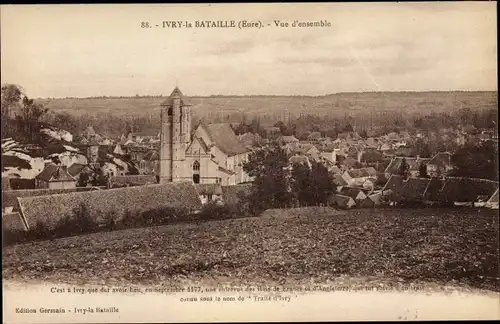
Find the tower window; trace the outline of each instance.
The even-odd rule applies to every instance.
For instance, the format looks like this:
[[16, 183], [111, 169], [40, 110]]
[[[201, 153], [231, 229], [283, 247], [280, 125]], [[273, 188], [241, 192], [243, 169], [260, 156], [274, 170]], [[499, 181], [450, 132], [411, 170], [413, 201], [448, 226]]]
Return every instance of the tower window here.
[[200, 163], [198, 161], [194, 161], [193, 166], [193, 171], [199, 171], [200, 169]]
[[167, 112], [168, 116], [172, 116], [173, 114], [173, 110], [171, 106], [170, 109], [169, 107]]

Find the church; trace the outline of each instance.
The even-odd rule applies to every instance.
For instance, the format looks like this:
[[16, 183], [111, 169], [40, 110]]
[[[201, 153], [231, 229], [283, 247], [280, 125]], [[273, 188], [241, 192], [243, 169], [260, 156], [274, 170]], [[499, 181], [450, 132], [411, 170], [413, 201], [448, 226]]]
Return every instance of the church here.
[[233, 185], [251, 181], [251, 178], [243, 170], [243, 163], [247, 161], [249, 152], [238, 139], [229, 124], [210, 124], [200, 123], [193, 132], [191, 126], [191, 104], [189, 99], [176, 87], [168, 98], [161, 105], [160, 159], [159, 164], [159, 177], [160, 183], [191, 181], [196, 184], [210, 184]]

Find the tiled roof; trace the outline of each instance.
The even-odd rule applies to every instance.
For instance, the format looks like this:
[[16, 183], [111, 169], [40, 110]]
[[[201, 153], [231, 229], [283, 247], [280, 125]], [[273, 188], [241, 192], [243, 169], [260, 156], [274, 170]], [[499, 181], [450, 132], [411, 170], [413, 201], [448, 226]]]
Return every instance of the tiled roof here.
[[430, 179], [424, 178], [413, 178], [405, 179], [404, 177], [397, 175], [391, 175], [391, 176], [386, 184], [383, 189], [383, 191], [392, 190], [391, 199], [395, 201], [421, 200], [424, 198], [424, 194], [430, 182]]
[[345, 187], [343, 187], [340, 191], [339, 193], [342, 195], [352, 197], [350, 198], [356, 199], [356, 198], [359, 194], [361, 191], [364, 195], [364, 191], [359, 188]]
[[498, 203], [499, 201], [499, 189], [497, 188], [494, 194], [489, 198], [488, 203]]
[[333, 166], [330, 168], [329, 167], [329, 171], [335, 174], [336, 175], [341, 175], [342, 173], [342, 171], [335, 165]]
[[53, 180], [51, 181], [75, 181], [75, 178], [71, 176], [68, 172], [68, 171], [67, 167], [65, 167], [59, 166], [56, 171], [53, 175]]
[[79, 175], [83, 170], [86, 166], [86, 165], [75, 163], [73, 163], [67, 170], [69, 174], [73, 177], [75, 177]]
[[371, 167], [366, 167], [368, 168], [364, 168], [364, 170], [367, 174], [367, 175], [371, 177], [375, 177], [377, 176], [377, 172], [375, 168]]
[[190, 106], [191, 104], [189, 99], [183, 95], [179, 88], [177, 87], [175, 87], [171, 94], [161, 105], [161, 106], [172, 107], [173, 105], [173, 99], [178, 96], [180, 99], [181, 105], [186, 106]]
[[347, 186], [348, 184], [342, 176], [343, 175], [337, 174], [336, 173], [333, 177], [333, 183], [338, 186]]
[[295, 136], [291, 135], [292, 136], [282, 136], [281, 139], [282, 141], [287, 142], [299, 142], [299, 141]]
[[229, 156], [232, 156], [248, 152], [248, 151], [239, 140], [232, 129], [229, 124], [223, 123], [217, 124], [210, 124], [204, 125], [204, 127], [216, 147]]
[[157, 183], [156, 177], [153, 175], [127, 175], [123, 176], [113, 176], [109, 178], [109, 187], [111, 188], [128, 187], [148, 185]]
[[448, 177], [444, 179], [444, 186], [438, 191], [431, 195], [431, 192], [426, 193], [426, 200], [437, 201], [444, 203], [457, 202], [475, 202], [481, 199], [485, 201], [491, 197], [498, 188], [498, 182], [484, 179], [480, 179], [459, 177]]
[[409, 171], [418, 171], [421, 163], [426, 164], [431, 160], [428, 158], [405, 157], [393, 157], [393, 158], [390, 163], [387, 167], [385, 171], [387, 173], [393, 174], [397, 174], [399, 173], [399, 169], [403, 160], [404, 159], [405, 159], [409, 166]]
[[439, 152], [441, 153], [437, 153], [431, 160], [426, 163], [428, 164], [435, 165], [439, 167], [451, 166], [451, 154], [447, 152]]
[[348, 170], [347, 173], [351, 178], [360, 178], [368, 176], [363, 170], [364, 169], [350, 169], [352, 170]]
[[375, 169], [372, 167], [366, 167], [368, 168], [352, 169], [348, 171], [347, 171], [350, 177], [351, 176], [352, 178], [371, 177], [376, 177], [377, 173]]
[[328, 203], [331, 204], [335, 204], [340, 207], [346, 207], [349, 203], [350, 201], [354, 201], [351, 197], [338, 194], [334, 194], [328, 198]]
[[431, 178], [431, 179], [425, 193], [425, 199], [431, 201], [439, 201], [439, 197], [445, 185], [445, 180], [440, 178]]
[[50, 163], [46, 163], [44, 168], [40, 174], [36, 177], [36, 179], [47, 182], [51, 179], [53, 175], [59, 167], [54, 164]]

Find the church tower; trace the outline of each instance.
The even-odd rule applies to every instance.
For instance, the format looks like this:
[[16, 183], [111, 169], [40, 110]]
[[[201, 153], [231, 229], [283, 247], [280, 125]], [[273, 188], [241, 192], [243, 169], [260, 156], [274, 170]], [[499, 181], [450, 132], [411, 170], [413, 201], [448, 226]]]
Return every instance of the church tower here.
[[191, 105], [188, 99], [184, 96], [177, 86], [166, 101], [161, 104], [161, 119], [160, 148], [160, 183], [187, 181], [191, 178], [187, 173], [185, 154], [187, 148], [191, 140]]

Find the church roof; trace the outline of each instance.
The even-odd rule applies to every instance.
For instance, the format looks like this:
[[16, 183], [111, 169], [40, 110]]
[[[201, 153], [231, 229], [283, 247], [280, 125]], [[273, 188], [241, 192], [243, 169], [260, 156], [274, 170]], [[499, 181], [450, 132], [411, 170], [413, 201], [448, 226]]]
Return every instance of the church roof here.
[[232, 156], [248, 152], [248, 151], [239, 140], [232, 129], [229, 124], [223, 123], [217, 124], [205, 124], [203, 125], [207, 132], [210, 138], [214, 143], [214, 145], [220, 149], [221, 151], [229, 156]]
[[181, 105], [186, 106], [190, 106], [191, 104], [190, 100], [182, 94], [182, 93], [178, 87], [175, 87], [171, 94], [161, 105], [161, 106], [165, 106], [170, 107], [173, 105], [173, 100], [175, 97], [179, 97], [180, 99]]

